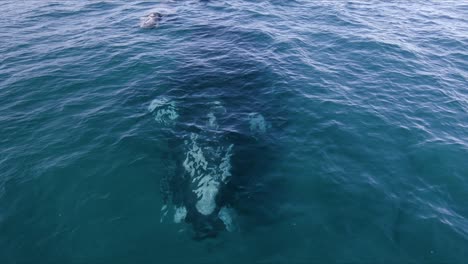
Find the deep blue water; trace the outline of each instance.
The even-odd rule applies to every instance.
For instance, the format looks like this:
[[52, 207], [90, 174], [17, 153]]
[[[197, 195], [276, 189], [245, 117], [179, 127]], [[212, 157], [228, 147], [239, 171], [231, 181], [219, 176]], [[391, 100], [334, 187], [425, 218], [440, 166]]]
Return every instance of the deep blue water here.
[[[141, 1], [4, 1], [0, 6], [0, 263], [251, 263], [325, 263], [330, 262], [365, 263], [465, 263], [468, 255], [468, 4], [463, 1], [250, 1], [234, 0], [145, 2]], [[165, 16], [154, 29], [140, 29], [140, 18], [156, 10]], [[210, 221], [220, 227], [207, 238], [197, 221], [213, 228], [200, 213], [215, 210]], [[205, 175], [209, 185], [202, 185], [203, 198], [213, 190], [216, 198], [192, 202], [197, 185]], [[231, 231], [222, 229], [227, 220], [214, 214], [228, 207]], [[179, 210], [185, 204], [186, 216]]]

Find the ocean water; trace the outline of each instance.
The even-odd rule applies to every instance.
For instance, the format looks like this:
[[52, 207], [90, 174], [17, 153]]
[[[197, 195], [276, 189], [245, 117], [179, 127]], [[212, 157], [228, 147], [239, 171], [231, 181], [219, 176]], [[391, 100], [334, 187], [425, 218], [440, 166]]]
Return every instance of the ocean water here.
[[[0, 263], [409, 263], [466, 263], [468, 252], [468, 6], [465, 1], [316, 1], [244, 0], [181, 1], [4, 1], [0, 7]], [[140, 28], [140, 19], [154, 11], [164, 15], [154, 29]]]

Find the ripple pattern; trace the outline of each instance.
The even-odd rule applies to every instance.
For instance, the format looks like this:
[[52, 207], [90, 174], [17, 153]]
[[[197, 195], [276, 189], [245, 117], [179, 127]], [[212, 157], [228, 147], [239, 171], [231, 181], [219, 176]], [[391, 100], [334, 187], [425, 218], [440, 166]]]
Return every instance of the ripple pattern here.
[[[0, 259], [2, 263], [47, 262], [225, 262], [400, 262], [464, 263], [468, 256], [468, 80], [468, 5], [462, 1], [315, 1], [305, 0], [155, 1], [7, 1], [0, 5], [0, 222]], [[160, 209], [164, 203], [159, 187], [166, 175], [178, 168], [163, 153], [178, 153], [168, 137], [180, 139], [207, 128], [209, 123], [234, 142], [232, 175], [250, 184], [239, 192], [238, 217], [234, 231], [206, 241], [195, 241], [186, 235], [187, 228], [170, 221], [161, 223]], [[177, 125], [162, 128], [148, 108], [163, 98], [177, 109]], [[156, 11], [166, 15], [155, 29], [140, 29], [140, 18]], [[205, 111], [222, 101], [223, 118], [214, 119]], [[253, 128], [255, 136], [246, 139]]]

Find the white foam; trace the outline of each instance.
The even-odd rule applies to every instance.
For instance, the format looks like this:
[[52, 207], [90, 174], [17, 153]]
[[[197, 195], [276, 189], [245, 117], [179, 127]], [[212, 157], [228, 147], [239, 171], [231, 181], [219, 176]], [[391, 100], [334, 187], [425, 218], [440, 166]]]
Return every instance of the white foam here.
[[149, 112], [153, 112], [155, 109], [165, 105], [169, 100], [165, 98], [158, 98], [153, 100], [152, 100], [149, 106], [148, 105], [148, 110]]
[[157, 112], [154, 119], [160, 123], [166, 124], [170, 123], [178, 118], [179, 115], [177, 113], [173, 104], [171, 104], [171, 106], [167, 109], [163, 109]]
[[249, 115], [249, 120], [250, 128], [251, 132], [258, 133], [258, 132], [263, 133], [265, 133], [268, 127], [267, 123], [266, 123], [265, 119], [261, 114], [257, 113], [252, 113], [250, 114]]
[[148, 107], [148, 111], [152, 113], [154, 112], [154, 117], [157, 122], [165, 125], [173, 123], [179, 116], [176, 107], [175, 102], [170, 101], [166, 98], [157, 98], [152, 101]]
[[183, 206], [179, 207], [175, 207], [174, 220], [175, 223], [181, 223], [186, 218], [187, 212], [186, 208]]

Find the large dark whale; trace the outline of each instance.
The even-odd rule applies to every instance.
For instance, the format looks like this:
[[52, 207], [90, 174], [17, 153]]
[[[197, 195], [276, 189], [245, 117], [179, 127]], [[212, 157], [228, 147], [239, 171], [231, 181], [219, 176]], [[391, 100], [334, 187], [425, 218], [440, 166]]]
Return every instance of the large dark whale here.
[[[235, 201], [237, 188], [242, 185], [239, 175], [235, 174], [238, 169], [233, 168], [234, 164], [243, 164], [248, 168], [247, 162], [240, 161], [246, 156], [242, 152], [253, 148], [258, 142], [258, 135], [266, 133], [269, 125], [261, 113], [250, 113], [244, 117], [249, 133], [244, 134], [233, 131], [223, 126], [229, 114], [227, 110], [220, 101], [206, 102], [198, 107], [206, 112], [189, 123], [182, 121], [184, 117], [179, 108], [177, 100], [172, 100], [162, 97], [154, 100], [149, 104], [148, 109], [153, 115], [155, 120], [168, 131], [168, 150], [165, 157], [170, 171], [163, 176], [161, 183], [161, 192], [165, 203], [162, 209], [163, 217], [172, 211], [173, 221], [177, 223], [186, 222], [191, 224], [196, 238], [214, 237], [221, 230], [233, 231], [238, 228], [236, 221], [237, 215]], [[256, 157], [250, 157], [246, 157], [253, 160]]]
[[[159, 152], [166, 168], [161, 174], [161, 194], [163, 199], [162, 220], [189, 224], [193, 237], [199, 239], [217, 236], [222, 231], [234, 231], [240, 228], [240, 219], [244, 219], [246, 215], [256, 216], [263, 210], [271, 215], [273, 210], [267, 210], [269, 199], [264, 199], [259, 196], [272, 193], [263, 177], [268, 174], [268, 170], [275, 162], [277, 150], [273, 136], [278, 125], [278, 113], [272, 112], [280, 109], [266, 93], [254, 89], [261, 89], [271, 90], [270, 84], [261, 77], [264, 73], [260, 70], [250, 74], [229, 77], [222, 72], [230, 72], [219, 67], [220, 72], [198, 80], [182, 79], [171, 82], [172, 88], [157, 95], [146, 107], [157, 124], [159, 137], [164, 143]], [[273, 194], [279, 197], [278, 193]]]

